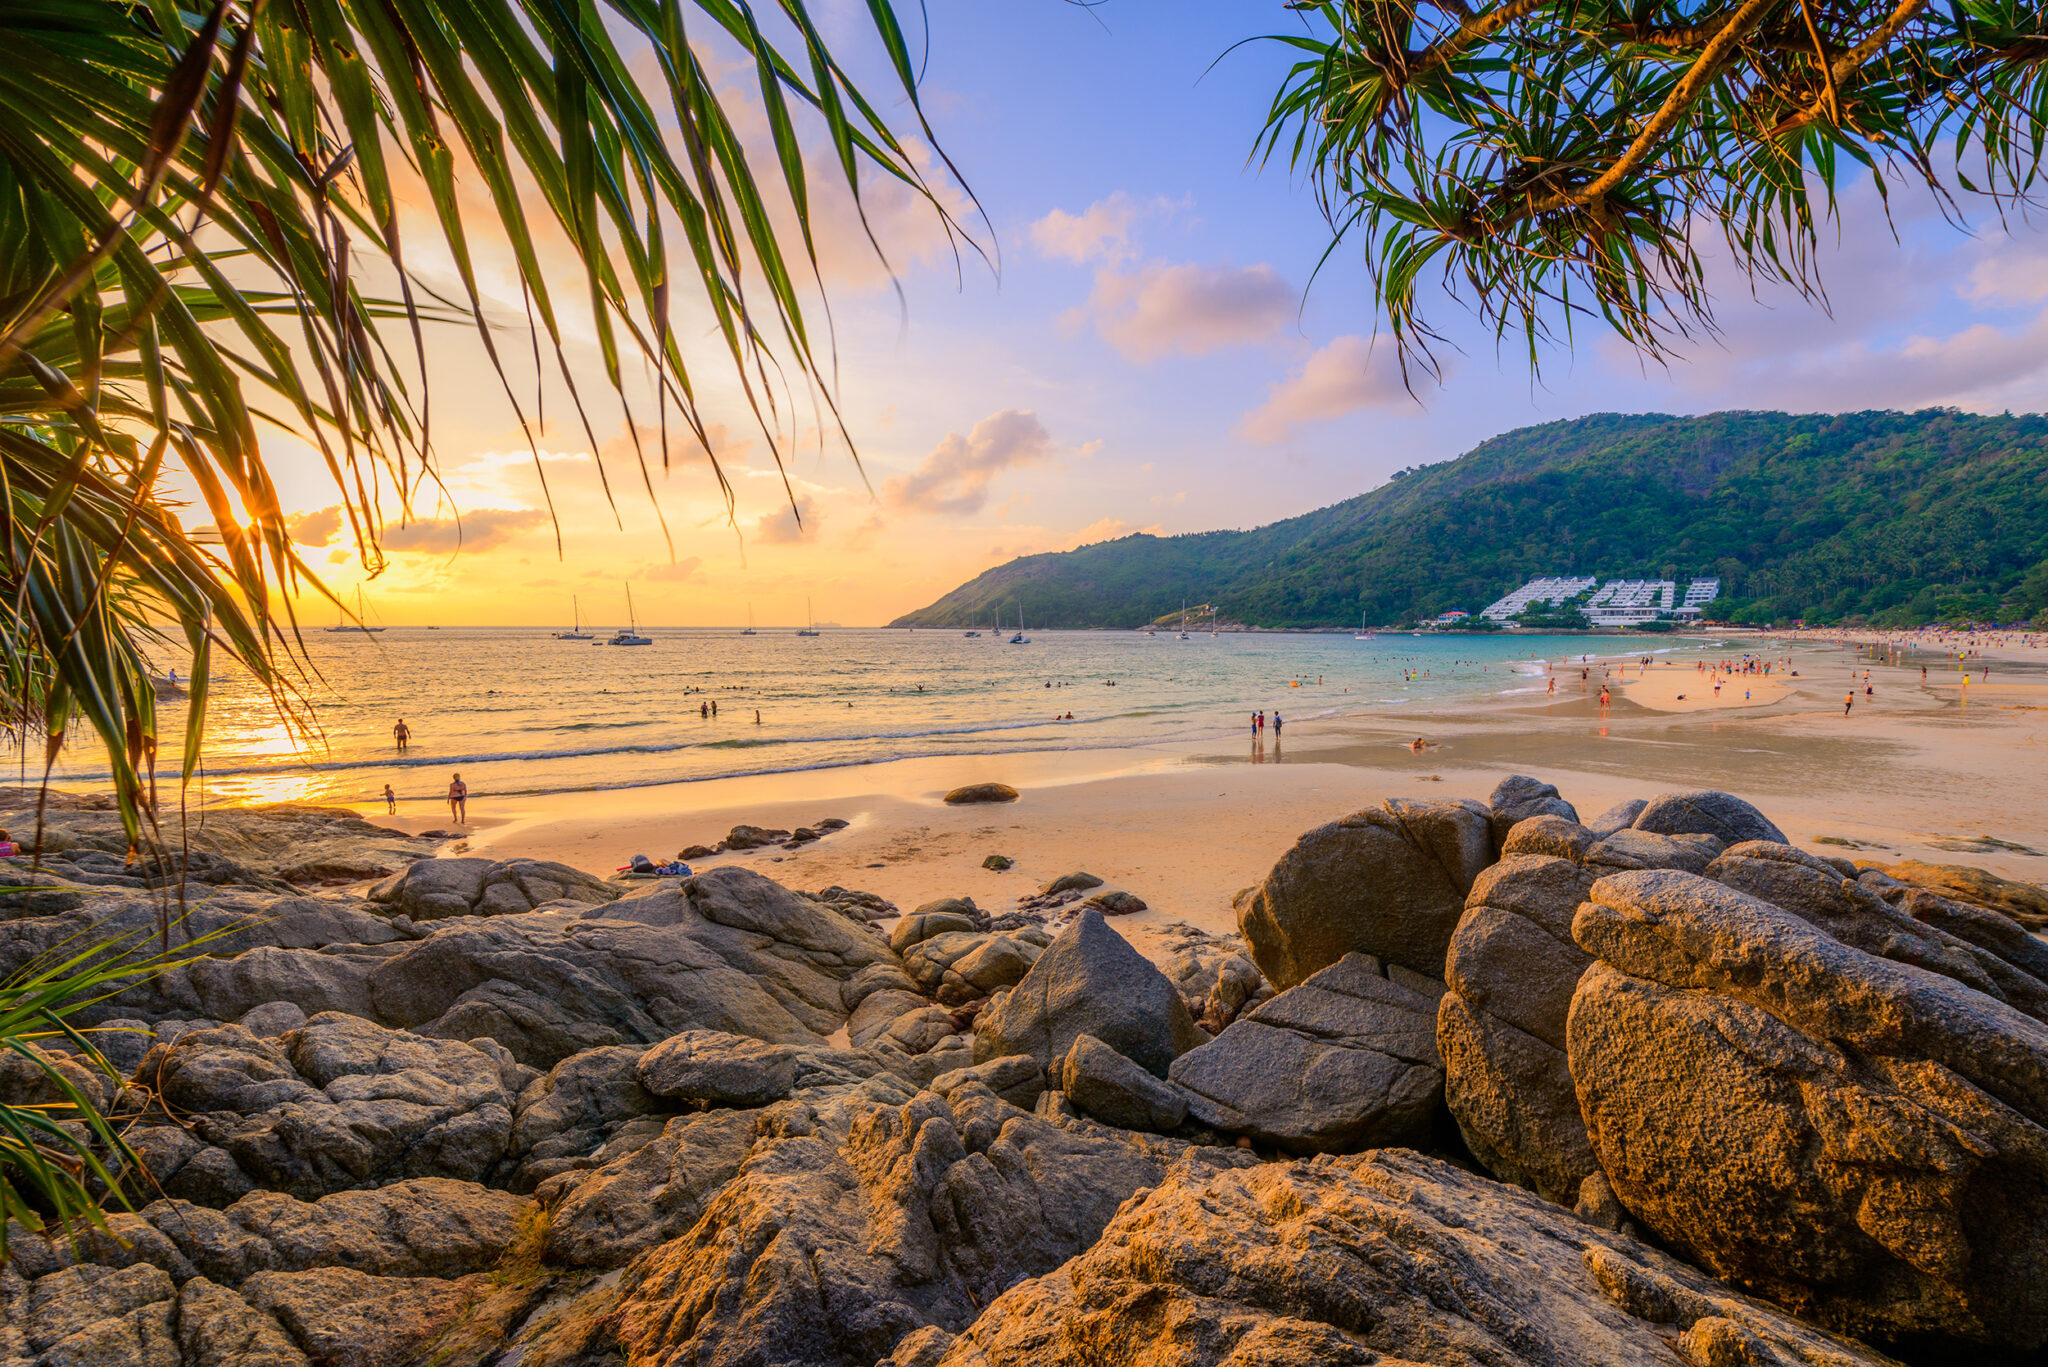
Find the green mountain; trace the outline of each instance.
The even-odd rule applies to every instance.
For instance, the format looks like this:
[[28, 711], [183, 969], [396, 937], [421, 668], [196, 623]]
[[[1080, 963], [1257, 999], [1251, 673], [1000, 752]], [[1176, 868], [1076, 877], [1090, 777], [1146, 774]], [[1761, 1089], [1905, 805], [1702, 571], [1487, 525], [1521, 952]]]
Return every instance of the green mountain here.
[[1823, 415], [1731, 411], [1698, 417], [1603, 414], [1508, 432], [1449, 462], [1403, 471], [1380, 488], [1338, 504], [1256, 529], [1161, 537], [1139, 534], [1066, 552], [1023, 557], [988, 571], [893, 625], [984, 627], [999, 609], [1013, 622], [1019, 603], [1033, 627], [1133, 627], [1177, 611], [1181, 601], [1214, 603], [1222, 620], [1272, 628], [1406, 623], [1453, 609], [1476, 611], [1530, 577], [1548, 574], [1667, 578], [1719, 575], [1724, 593], [1709, 615], [1732, 620], [1912, 625], [1931, 621], [2044, 619], [2048, 612], [2048, 415], [1980, 416], [1947, 409]]

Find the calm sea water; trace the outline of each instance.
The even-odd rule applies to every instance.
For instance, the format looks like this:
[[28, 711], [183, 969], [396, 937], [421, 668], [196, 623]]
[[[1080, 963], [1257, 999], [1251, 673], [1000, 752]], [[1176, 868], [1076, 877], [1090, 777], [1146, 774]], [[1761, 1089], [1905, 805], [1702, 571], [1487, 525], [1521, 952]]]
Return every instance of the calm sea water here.
[[[814, 638], [779, 629], [745, 637], [734, 630], [642, 628], [655, 644], [631, 649], [557, 639], [529, 628], [394, 628], [374, 636], [315, 634], [310, 645], [323, 680], [310, 691], [323, 734], [312, 746], [299, 743], [247, 681], [222, 680], [210, 714], [202, 799], [212, 801], [372, 801], [387, 782], [404, 798], [437, 796], [457, 769], [478, 796], [595, 790], [946, 755], [1175, 745], [1243, 734], [1252, 710], [1280, 711], [1303, 741], [1330, 719], [1349, 712], [1543, 689], [1541, 657], [1695, 651], [1699, 643], [1554, 637], [1449, 637], [1229, 634], [1177, 640], [1177, 633], [1033, 632], [1028, 645], [940, 630], [827, 630]], [[102, 769], [89, 744], [79, 744], [57, 771], [67, 785], [92, 786]], [[409, 753], [396, 754], [390, 728], [402, 716], [413, 731]], [[717, 718], [701, 717], [699, 705], [716, 700]]]

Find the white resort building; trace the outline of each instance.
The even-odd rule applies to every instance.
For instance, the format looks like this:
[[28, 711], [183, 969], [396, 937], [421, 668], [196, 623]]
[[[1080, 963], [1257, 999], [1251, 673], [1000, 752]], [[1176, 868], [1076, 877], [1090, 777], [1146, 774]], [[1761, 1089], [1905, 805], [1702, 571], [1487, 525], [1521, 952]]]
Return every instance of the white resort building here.
[[1692, 579], [1680, 599], [1675, 580], [1611, 580], [1601, 583], [1596, 575], [1535, 578], [1481, 610], [1480, 617], [1508, 624], [1533, 605], [1556, 607], [1576, 604], [1593, 626], [1629, 626], [1660, 619], [1697, 620], [1720, 593], [1719, 578]]

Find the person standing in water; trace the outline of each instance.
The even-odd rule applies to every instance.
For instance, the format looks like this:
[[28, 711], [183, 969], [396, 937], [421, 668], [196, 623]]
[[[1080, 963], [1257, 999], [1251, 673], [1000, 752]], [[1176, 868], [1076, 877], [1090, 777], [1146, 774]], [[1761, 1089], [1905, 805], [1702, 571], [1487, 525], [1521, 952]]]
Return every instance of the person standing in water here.
[[390, 784], [386, 783], [383, 787], [382, 795], [387, 805], [387, 814], [396, 815], [396, 798], [394, 790]]
[[455, 773], [448, 789], [447, 799], [452, 816], [458, 824], [467, 824], [466, 807], [468, 790], [459, 773]]
[[396, 749], [401, 752], [405, 752], [408, 748], [411, 732], [403, 718], [399, 718], [395, 723], [392, 729]]
[[760, 709], [755, 709], [754, 718], [754, 724], [758, 726], [762, 724]]

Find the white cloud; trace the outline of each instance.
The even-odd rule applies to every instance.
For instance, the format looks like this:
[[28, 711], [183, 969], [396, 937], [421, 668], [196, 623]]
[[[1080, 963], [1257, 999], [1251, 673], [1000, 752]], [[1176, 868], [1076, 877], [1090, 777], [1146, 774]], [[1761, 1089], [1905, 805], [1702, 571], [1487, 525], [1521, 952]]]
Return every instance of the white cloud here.
[[1100, 270], [1082, 315], [1091, 321], [1102, 337], [1128, 359], [1147, 363], [1173, 353], [1196, 355], [1270, 339], [1284, 327], [1296, 307], [1292, 289], [1272, 266], [1150, 262], [1130, 270]]
[[683, 582], [693, 577], [702, 564], [701, 557], [688, 557], [680, 561], [655, 565], [646, 571], [644, 578], [657, 582]]
[[1258, 444], [1271, 445], [1286, 440], [1297, 425], [1334, 419], [1364, 407], [1387, 406], [1413, 402], [1404, 387], [1392, 344], [1377, 348], [1364, 337], [1346, 334], [1314, 351], [1295, 375], [1271, 387], [1265, 401], [1239, 421], [1237, 434]]
[[480, 508], [459, 517], [414, 520], [403, 526], [387, 523], [377, 541], [386, 551], [446, 554], [460, 549], [473, 552], [485, 550], [512, 540], [520, 532], [548, 523], [549, 515], [540, 509]]
[[309, 547], [323, 546], [331, 541], [344, 525], [343, 509], [339, 504], [288, 517], [286, 526], [293, 542]]
[[913, 473], [888, 480], [883, 495], [892, 506], [928, 513], [973, 514], [986, 506], [992, 481], [1005, 470], [1043, 462], [1055, 454], [1054, 440], [1032, 412], [1006, 409], [982, 419], [965, 437], [950, 431]]
[[794, 506], [787, 504], [756, 519], [753, 534], [759, 541], [770, 544], [798, 544], [815, 540], [823, 518], [811, 494], [800, 492], [795, 495]]

